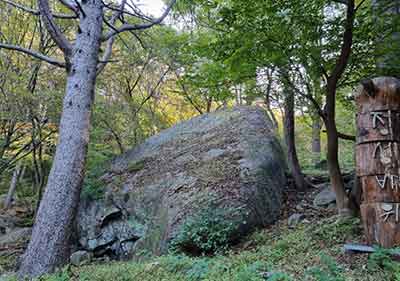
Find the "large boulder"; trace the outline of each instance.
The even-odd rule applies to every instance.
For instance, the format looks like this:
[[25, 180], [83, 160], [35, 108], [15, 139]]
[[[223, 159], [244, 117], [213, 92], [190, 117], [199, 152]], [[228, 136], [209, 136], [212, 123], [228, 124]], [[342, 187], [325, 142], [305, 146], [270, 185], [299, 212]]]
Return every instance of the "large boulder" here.
[[[196, 220], [198, 214], [208, 208], [225, 210], [225, 220], [231, 220], [237, 231], [231, 234], [237, 238], [248, 233], [255, 228], [273, 223], [279, 217], [282, 199], [282, 191], [285, 185], [285, 163], [283, 153], [270, 120], [261, 108], [251, 107], [240, 107], [199, 116], [163, 131], [113, 161], [111, 168], [102, 178], [106, 184], [106, 193], [103, 200], [81, 202], [77, 223], [79, 248], [92, 252], [96, 255], [110, 255], [116, 258], [131, 257], [145, 251], [152, 254], [160, 254], [165, 252], [171, 242], [182, 230], [185, 222]], [[238, 220], [237, 210], [241, 211]]]

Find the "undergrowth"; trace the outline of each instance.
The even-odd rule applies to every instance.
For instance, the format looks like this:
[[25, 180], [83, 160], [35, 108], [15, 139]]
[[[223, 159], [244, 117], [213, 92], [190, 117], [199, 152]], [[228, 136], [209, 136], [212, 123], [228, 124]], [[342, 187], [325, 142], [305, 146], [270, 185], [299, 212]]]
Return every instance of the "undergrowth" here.
[[273, 281], [399, 281], [400, 265], [389, 258], [390, 253], [380, 249], [368, 259], [365, 255], [359, 256], [348, 256], [342, 252], [343, 243], [360, 239], [359, 221], [354, 219], [342, 220], [331, 218], [324, 219], [317, 223], [299, 225], [296, 229], [289, 229], [284, 224], [271, 230], [262, 230], [255, 233], [243, 241], [243, 245], [252, 245], [236, 248], [225, 254], [212, 257], [190, 257], [182, 255], [168, 255], [141, 262], [116, 262], [78, 267], [66, 267], [61, 273], [41, 278], [42, 281], [84, 280], [91, 281], [128, 281], [132, 280], [149, 281], [201, 281], [260, 281], [264, 280]]

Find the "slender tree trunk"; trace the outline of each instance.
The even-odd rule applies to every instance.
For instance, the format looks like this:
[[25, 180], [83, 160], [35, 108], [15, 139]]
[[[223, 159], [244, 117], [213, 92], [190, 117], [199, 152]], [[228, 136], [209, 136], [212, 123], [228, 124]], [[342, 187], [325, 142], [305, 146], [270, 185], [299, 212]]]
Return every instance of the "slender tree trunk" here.
[[84, 170], [88, 144], [91, 110], [94, 99], [95, 84], [103, 17], [102, 2], [98, 0], [80, 2], [85, 14], [81, 16], [79, 30], [74, 46], [67, 82], [59, 131], [59, 141], [45, 191], [37, 215], [30, 243], [24, 255], [19, 273], [19, 277], [35, 277], [53, 271], [67, 262], [70, 254], [70, 241], [72, 234], [73, 224], [78, 206], [81, 187], [84, 176]]
[[[321, 130], [321, 121], [322, 123], [321, 117], [317, 109], [312, 110], [312, 159], [314, 166], [321, 162], [321, 157], [321, 136], [320, 138]], [[318, 74], [313, 80], [314, 98], [316, 102], [320, 105], [322, 103], [321, 90], [321, 78]]]
[[321, 120], [320, 116], [317, 112], [313, 112], [312, 117], [312, 160], [314, 165], [317, 165], [321, 160], [321, 139], [320, 135], [321, 131]]
[[[276, 117], [271, 107], [271, 92], [273, 79], [272, 74], [268, 70], [267, 79], [268, 79], [267, 83], [267, 88], [265, 92], [265, 100], [266, 108], [270, 118], [271, 118], [273, 125], [275, 129], [278, 129], [278, 122]], [[272, 72], [274, 70], [270, 71]]]
[[336, 196], [336, 201], [339, 215], [345, 216], [354, 214], [353, 213], [350, 208], [350, 202], [345, 190], [343, 179], [340, 168], [338, 156], [338, 150], [339, 146], [338, 141], [338, 132], [336, 126], [335, 116], [336, 112], [336, 92], [338, 83], [346, 68], [351, 54], [353, 41], [353, 32], [356, 9], [355, 8], [355, 0], [348, 0], [346, 15], [346, 19], [345, 30], [343, 34], [343, 42], [340, 53], [335, 66], [331, 74], [327, 79], [326, 92], [326, 100], [324, 121], [327, 132], [328, 141], [327, 154], [328, 168], [330, 176], [331, 184]]
[[19, 161], [15, 169], [14, 170], [12, 178], [9, 189], [7, 195], [7, 196], [4, 202], [4, 209], [6, 210], [10, 208], [15, 194], [18, 182], [19, 177], [21, 173], [21, 166], [23, 165]]
[[352, 213], [349, 206], [349, 199], [346, 193], [343, 179], [340, 168], [338, 156], [338, 134], [336, 126], [335, 117], [335, 111], [336, 85], [330, 85], [328, 81], [327, 91], [326, 112], [325, 124], [327, 132], [327, 156], [328, 168], [332, 187], [336, 195], [336, 202], [339, 214], [344, 216], [351, 215]]
[[213, 99], [212, 97], [207, 97], [207, 101], [205, 102], [207, 102], [206, 111], [208, 113], [212, 112], [211, 111]]
[[284, 117], [284, 132], [287, 149], [288, 164], [296, 185], [297, 189], [302, 191], [306, 190], [307, 186], [304, 176], [301, 171], [301, 168], [298, 160], [295, 142], [295, 122], [294, 107], [295, 103], [294, 98], [294, 94], [290, 91], [286, 91], [284, 107], [285, 114]]

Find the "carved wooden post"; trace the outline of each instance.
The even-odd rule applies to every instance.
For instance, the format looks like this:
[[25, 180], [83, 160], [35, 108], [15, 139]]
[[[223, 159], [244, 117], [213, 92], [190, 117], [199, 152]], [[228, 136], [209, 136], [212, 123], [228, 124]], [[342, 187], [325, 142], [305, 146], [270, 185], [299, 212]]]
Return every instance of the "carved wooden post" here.
[[362, 87], [356, 97], [357, 111], [356, 121], [357, 131], [356, 160], [356, 171], [362, 185], [363, 195], [361, 213], [368, 243], [375, 244], [388, 248], [400, 245], [400, 79], [385, 77], [381, 77], [362, 82]]

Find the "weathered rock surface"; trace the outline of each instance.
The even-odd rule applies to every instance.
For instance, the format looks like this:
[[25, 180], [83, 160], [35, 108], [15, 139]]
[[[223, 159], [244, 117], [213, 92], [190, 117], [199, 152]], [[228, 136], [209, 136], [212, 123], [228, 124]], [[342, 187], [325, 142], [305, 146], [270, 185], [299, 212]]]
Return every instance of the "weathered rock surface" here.
[[165, 252], [169, 244], [181, 230], [183, 223], [211, 205], [228, 210], [232, 208], [242, 208], [243, 221], [231, 220], [238, 225], [237, 237], [247, 233], [257, 227], [273, 223], [279, 216], [282, 198], [282, 190], [285, 184], [285, 163], [282, 151], [270, 121], [260, 108], [242, 107], [199, 116], [170, 128], [150, 138], [146, 142], [114, 160], [110, 170], [102, 178], [106, 184], [106, 194], [103, 200], [81, 203], [77, 223], [79, 248], [93, 252], [97, 255], [107, 255], [117, 258], [132, 257], [143, 251], [158, 254]]
[[7, 232], [2, 235], [0, 235], [0, 247], [6, 247], [11, 245], [20, 244], [25, 244], [29, 241], [31, 234], [31, 228], [13, 228], [15, 229], [11, 229]]
[[331, 189], [330, 185], [327, 185], [321, 192], [317, 194], [314, 200], [313, 205], [319, 207], [326, 207], [330, 205], [331, 203], [335, 203], [336, 201], [336, 196], [332, 189]]
[[297, 226], [301, 221], [305, 219], [305, 215], [304, 214], [296, 213], [294, 214], [292, 214], [288, 219], [288, 226], [291, 228], [293, 228]]
[[71, 254], [70, 258], [70, 262], [72, 265], [79, 266], [86, 264], [90, 262], [92, 258], [92, 254], [91, 252], [83, 251], [78, 251]]

